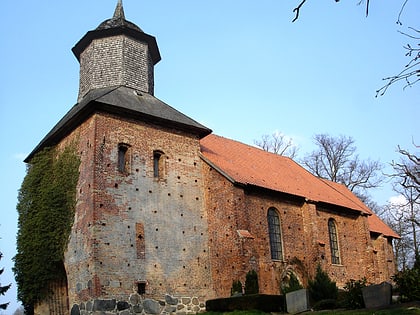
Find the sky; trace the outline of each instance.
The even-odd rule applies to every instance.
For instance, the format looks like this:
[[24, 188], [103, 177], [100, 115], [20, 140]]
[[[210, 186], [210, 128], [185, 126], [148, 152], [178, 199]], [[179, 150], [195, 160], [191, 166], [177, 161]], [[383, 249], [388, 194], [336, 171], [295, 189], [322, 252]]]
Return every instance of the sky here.
[[[365, 7], [354, 1], [306, 1], [300, 11], [299, 19], [293, 23], [293, 10], [300, 0], [278, 1], [223, 0], [201, 1], [194, 0], [162, 1], [123, 0], [126, 19], [138, 25], [145, 32], [156, 37], [162, 59], [155, 67], [155, 96], [211, 129], [213, 133], [251, 145], [264, 134], [280, 132], [292, 138], [302, 156], [314, 149], [313, 135], [323, 133], [333, 136], [345, 135], [353, 138], [360, 158], [381, 161], [390, 173], [389, 163], [400, 158], [396, 151], [397, 145], [414, 151], [413, 142], [420, 143], [420, 84], [404, 89], [404, 84], [395, 84], [382, 96], [375, 99], [375, 91], [385, 83], [382, 78], [397, 74], [409, 60], [402, 45], [414, 42], [399, 32], [409, 32], [409, 26], [419, 28], [420, 1], [410, 0], [401, 15], [402, 27], [396, 24], [403, 0], [370, 1], [369, 16], [365, 18]], [[0, 302], [11, 301], [8, 310], [0, 314], [13, 314], [18, 305], [12, 269], [17, 229], [17, 194], [27, 170], [23, 160], [40, 141], [77, 101], [79, 64], [70, 50], [84, 34], [112, 16], [117, 0], [34, 1], [16, 0], [2, 3], [2, 17], [0, 21], [0, 140], [4, 145], [0, 159], [2, 179], [0, 183], [1, 201], [0, 250], [4, 255], [0, 265], [6, 269], [0, 277], [1, 285], [12, 283], [12, 287]], [[383, 205], [395, 194], [388, 183], [371, 193], [375, 201]]]

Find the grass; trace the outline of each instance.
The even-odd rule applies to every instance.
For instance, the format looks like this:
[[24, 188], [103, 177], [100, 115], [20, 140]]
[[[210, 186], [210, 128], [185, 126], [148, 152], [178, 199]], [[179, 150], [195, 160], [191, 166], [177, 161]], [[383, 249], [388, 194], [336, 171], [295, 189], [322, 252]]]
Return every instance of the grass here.
[[[388, 309], [374, 310], [368, 310], [364, 309], [360, 310], [330, 310], [326, 311], [306, 312], [299, 314], [308, 315], [370, 315], [420, 315], [420, 306], [401, 305], [397, 307], [394, 306]], [[221, 312], [206, 312], [202, 314], [206, 315], [265, 315], [270, 314], [261, 311], [253, 310], [248, 311], [243, 311]]]

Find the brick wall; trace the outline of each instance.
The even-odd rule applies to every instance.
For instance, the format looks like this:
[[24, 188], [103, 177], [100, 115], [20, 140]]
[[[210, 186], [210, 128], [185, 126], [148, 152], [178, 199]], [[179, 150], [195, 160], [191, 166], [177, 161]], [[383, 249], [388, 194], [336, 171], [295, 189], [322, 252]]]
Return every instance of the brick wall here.
[[[94, 114], [59, 144], [63, 146], [76, 141], [81, 160], [75, 220], [65, 257], [70, 305], [98, 299], [117, 299], [126, 302], [140, 287], [144, 288], [146, 297], [159, 299], [167, 293], [176, 297], [198, 297], [199, 301], [216, 297], [229, 296], [233, 280], [245, 281], [246, 273], [252, 269], [258, 272], [261, 293], [276, 294], [280, 293], [280, 284], [292, 271], [305, 286], [309, 278], [313, 277], [318, 263], [327, 271], [332, 279], [341, 287], [350, 279], [368, 278], [371, 283], [387, 280], [392, 272], [392, 248], [385, 238], [370, 239], [366, 217], [354, 212], [319, 207], [314, 203], [281, 194], [236, 186], [217, 171], [199, 158], [199, 138], [188, 134], [144, 123], [121, 119], [107, 114]], [[267, 218], [267, 210], [275, 207], [280, 218], [283, 247], [283, 260], [272, 260], [270, 251]], [[341, 263], [332, 265], [327, 221], [332, 218], [336, 221]], [[120, 146], [124, 146], [125, 158], [123, 171], [119, 165]], [[159, 177], [155, 173], [155, 152], [160, 156]], [[249, 235], [238, 233], [239, 229], [249, 231]]]
[[[384, 266], [374, 265], [372, 258], [372, 246], [366, 218], [359, 213], [335, 209], [319, 208], [316, 204], [276, 193], [245, 189], [235, 185], [206, 163], [202, 168], [205, 175], [205, 196], [209, 219], [209, 237], [211, 252], [212, 278], [218, 296], [229, 296], [233, 280], [240, 280], [244, 284], [247, 271], [253, 269], [257, 271], [259, 278], [260, 293], [280, 294], [280, 283], [285, 281], [292, 271], [306, 287], [309, 278], [313, 278], [318, 264], [326, 271], [339, 287], [343, 287], [348, 279], [360, 279], [365, 276], [370, 282], [377, 282], [378, 278], [374, 278], [374, 270], [383, 270]], [[267, 212], [270, 207], [275, 207], [280, 218], [283, 249], [283, 260], [271, 260], [267, 218]], [[328, 227], [328, 219], [334, 219], [336, 223], [340, 257], [340, 264], [332, 264]], [[241, 238], [237, 230], [247, 230], [254, 238]]]
[[[82, 159], [78, 189], [78, 199], [74, 225], [65, 258], [68, 276], [70, 305], [95, 298], [115, 298], [127, 300], [132, 293], [138, 290], [138, 283], [145, 283], [146, 297], [160, 298], [166, 294], [189, 297], [207, 298], [215, 296], [211, 286], [208, 240], [207, 215], [204, 210], [203, 183], [199, 153], [199, 141], [197, 137], [176, 131], [127, 120], [118, 119], [110, 115], [95, 114], [63, 141], [62, 146], [76, 138]], [[154, 151], [161, 151], [165, 171], [156, 179], [154, 172]], [[125, 172], [118, 170], [118, 150], [120, 144], [128, 146]]]

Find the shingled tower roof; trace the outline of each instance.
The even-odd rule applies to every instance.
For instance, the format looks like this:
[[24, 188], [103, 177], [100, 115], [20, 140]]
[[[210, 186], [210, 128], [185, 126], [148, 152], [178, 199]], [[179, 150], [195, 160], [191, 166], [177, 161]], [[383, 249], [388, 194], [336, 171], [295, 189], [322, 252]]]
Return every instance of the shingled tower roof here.
[[115, 9], [113, 17], [104, 21], [94, 30], [89, 32], [74, 46], [72, 50], [78, 60], [80, 61], [80, 55], [89, 44], [95, 39], [107, 37], [115, 35], [124, 34], [139, 40], [147, 42], [154, 65], [161, 60], [161, 58], [155, 38], [143, 32], [143, 30], [135, 24], [125, 19], [125, 15], [122, 2], [123, 1], [119, 0]]
[[97, 30], [110, 29], [110, 28], [123, 27], [130, 28], [140, 32], [144, 32], [138, 26], [131, 22], [126, 20], [123, 7], [122, 0], [119, 0], [115, 9], [113, 17], [110, 19], [106, 20], [99, 25], [96, 29]]
[[119, 0], [116, 7], [113, 17], [102, 22], [95, 30], [87, 32], [72, 50], [80, 64], [80, 80], [78, 102], [56, 125], [36, 147], [24, 161], [29, 162], [35, 153], [45, 147], [55, 145], [87, 119], [95, 112], [106, 112], [124, 118], [129, 118], [183, 131], [196, 135], [201, 138], [211, 133], [210, 129], [197, 122], [158, 99], [154, 95], [154, 66], [161, 58], [155, 37], [145, 33], [136, 25], [126, 20], [121, 0]]

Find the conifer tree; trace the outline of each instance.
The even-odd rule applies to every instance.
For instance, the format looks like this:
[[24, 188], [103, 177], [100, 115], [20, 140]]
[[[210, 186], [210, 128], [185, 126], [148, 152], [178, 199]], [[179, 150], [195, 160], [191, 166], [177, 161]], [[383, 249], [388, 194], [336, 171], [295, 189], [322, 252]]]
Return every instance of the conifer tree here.
[[[10, 289], [11, 285], [11, 284], [4, 286], [1, 285], [1, 282], [0, 284], [0, 295], [5, 295], [6, 292]], [[6, 310], [8, 305], [9, 305], [9, 302], [5, 303], [0, 303], [0, 309]], [[4, 272], [4, 268], [3, 268], [1, 269], [0, 270], [0, 275]], [[0, 260], [2, 259], [3, 255], [0, 251]]]

